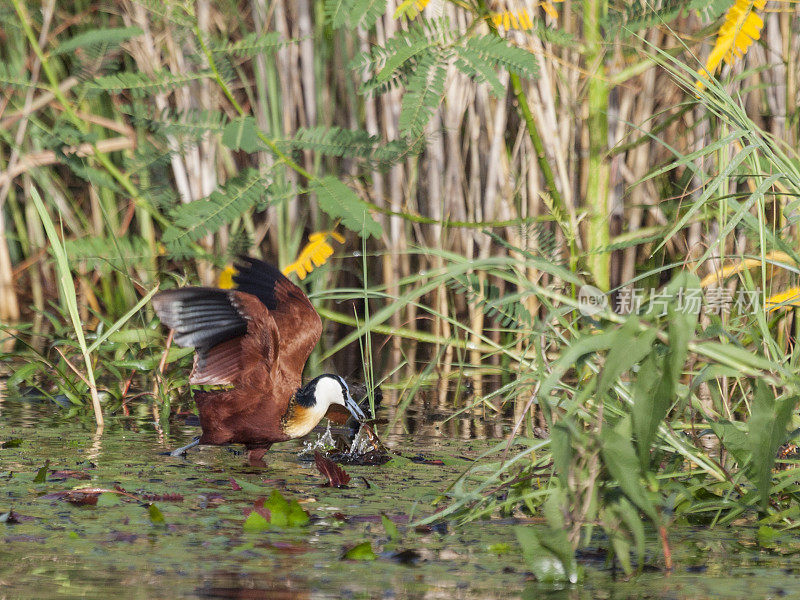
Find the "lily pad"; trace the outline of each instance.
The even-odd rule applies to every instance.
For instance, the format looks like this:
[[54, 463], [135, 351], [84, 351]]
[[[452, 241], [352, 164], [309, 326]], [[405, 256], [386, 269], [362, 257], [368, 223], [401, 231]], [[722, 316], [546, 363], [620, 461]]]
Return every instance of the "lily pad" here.
[[351, 548], [344, 553], [342, 557], [345, 560], [368, 561], [376, 560], [377, 555], [375, 554], [369, 541], [365, 541]]

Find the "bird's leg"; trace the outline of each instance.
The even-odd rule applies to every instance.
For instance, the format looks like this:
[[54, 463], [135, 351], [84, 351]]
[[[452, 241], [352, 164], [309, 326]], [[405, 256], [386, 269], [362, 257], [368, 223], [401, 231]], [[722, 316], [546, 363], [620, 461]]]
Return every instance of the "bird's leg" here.
[[182, 447], [178, 448], [168, 454], [171, 456], [176, 457], [185, 455], [188, 450], [198, 445], [199, 445], [200, 436], [197, 436], [188, 444]]
[[266, 453], [269, 449], [269, 447], [260, 447], [258, 448], [254, 448], [248, 449], [248, 462], [251, 466], [258, 467], [262, 467], [267, 466], [263, 458]]

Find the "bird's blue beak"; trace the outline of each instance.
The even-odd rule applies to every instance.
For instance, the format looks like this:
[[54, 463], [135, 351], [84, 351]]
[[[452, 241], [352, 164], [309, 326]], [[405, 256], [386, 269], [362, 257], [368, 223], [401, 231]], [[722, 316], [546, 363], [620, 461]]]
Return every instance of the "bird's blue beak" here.
[[355, 419], [360, 422], [366, 420], [366, 416], [356, 402], [348, 392], [345, 401], [345, 406]]

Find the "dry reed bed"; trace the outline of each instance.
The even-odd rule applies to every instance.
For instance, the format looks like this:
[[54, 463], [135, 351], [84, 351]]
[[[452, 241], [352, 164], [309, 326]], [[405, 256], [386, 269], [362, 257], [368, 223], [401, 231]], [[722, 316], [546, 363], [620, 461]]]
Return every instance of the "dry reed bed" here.
[[[604, 248], [587, 237], [587, 222], [599, 219], [610, 243], [625, 241], [628, 245], [610, 253], [609, 285], [614, 288], [634, 278], [639, 267], [696, 258], [715, 243], [723, 255], [754, 250], [742, 233], [718, 240], [719, 225], [714, 218], [694, 220], [653, 259], [649, 252], [677, 218], [679, 207], [696, 199], [705, 183], [697, 177], [685, 179], [681, 170], [638, 184], [649, 172], [676, 159], [670, 148], [685, 154], [701, 149], [720, 136], [718, 123], [660, 67], [646, 59], [653, 47], [677, 51], [688, 65], [707, 54], [711, 40], [695, 15], [688, 13], [669, 24], [601, 43], [597, 62], [589, 63], [578, 44], [561, 46], [516, 30], [507, 36], [537, 54], [540, 76], [523, 84], [558, 191], [570, 213], [561, 217], [579, 232], [572, 255], [559, 227], [550, 223], [564, 261], [595, 255]], [[432, 219], [438, 223], [379, 214], [384, 238], [370, 246], [379, 253], [369, 273], [392, 296], [401, 296], [400, 282], [418, 272], [443, 267], [441, 254], [410, 251], [420, 247], [450, 251], [477, 259], [505, 252], [477, 227], [448, 227], [443, 221], [480, 223], [534, 217], [552, 218], [548, 186], [512, 93], [499, 100], [451, 67], [444, 100], [429, 123], [423, 152], [383, 171], [362, 172], [353, 161], [341, 160], [335, 167], [360, 194], [379, 207]], [[67, 238], [138, 235], [148, 242], [149, 254], [130, 273], [138, 288], [153, 286], [159, 267], [159, 224], [125, 193], [94, 186], [72, 175], [59, 154], [43, 147], [38, 121], [51, 122], [63, 108], [46, 86], [6, 87], [0, 93], [0, 208], [0, 322], [34, 319], [37, 332], [48, 330], [41, 313], [57, 294], [41, 224], [26, 199], [31, 185], [46, 186]], [[236, 40], [246, 31], [275, 31], [296, 42], [279, 47], [274, 58], [259, 56], [236, 66], [241, 84], [234, 92], [262, 129], [278, 139], [291, 137], [299, 128], [320, 125], [360, 128], [389, 140], [397, 138], [402, 89], [364, 98], [355, 93], [361, 76], [348, 68], [349, 59], [394, 35], [404, 22], [394, 18], [395, 0], [371, 31], [328, 30], [321, 21], [322, 2], [269, 2], [259, 0], [220, 4], [197, 0], [196, 15], [198, 31]], [[731, 80], [728, 88], [740, 94], [752, 120], [790, 147], [797, 148], [799, 9], [788, 4], [766, 15], [761, 41], [730, 70], [743, 77]], [[76, 5], [45, 0], [35, 30], [45, 51], [87, 26], [89, 18], [108, 25], [138, 26], [144, 33], [122, 46], [138, 71], [188, 73], [205, 67], [190, 59], [192, 38], [176, 24], [136, 2], [123, 1], [77, 9]], [[171, 137], [170, 181], [183, 203], [202, 198], [248, 164], [265, 167], [275, 160], [268, 151], [246, 156], [223, 147], [217, 135], [207, 135], [195, 142]], [[253, 244], [282, 265], [290, 262], [303, 242], [302, 232], [322, 229], [328, 220], [305, 196], [244, 218]], [[97, 151], [128, 152], [148, 136], [117, 108], [128, 100], [119, 93], [110, 102], [73, 97], [83, 117], [101, 136]], [[155, 112], [212, 109], [230, 113], [230, 103], [208, 77], [146, 98]], [[481, 308], [442, 285], [424, 299], [437, 314], [467, 322], [472, 331], [500, 336]], [[446, 319], [429, 316], [410, 303], [391, 317], [391, 327], [430, 331], [441, 341], [458, 334]], [[20, 34], [10, 31], [0, 41], [1, 51], [27, 70], [33, 82], [45, 83], [38, 56], [24, 45]], [[103, 278], [84, 266], [80, 285], [84, 322], [91, 322], [90, 307], [108, 313], [121, 308], [104, 306]], [[565, 0], [555, 22], [539, 8], [536, 16], [585, 44], [581, 6]], [[497, 232], [521, 249], [537, 251], [542, 228], [506, 227]], [[601, 63], [608, 92], [608, 110], [598, 116], [586, 92]], [[70, 96], [79, 80], [101, 72], [102, 57], [78, 74], [58, 72], [61, 93]], [[590, 176], [598, 164], [607, 172], [607, 194], [587, 198]], [[393, 362], [403, 355], [413, 364], [417, 361], [415, 341], [393, 337]], [[230, 231], [225, 228], [200, 242], [208, 251], [222, 253], [230, 242]], [[608, 128], [607, 142], [598, 154], [589, 125], [600, 117]], [[452, 3], [441, 9], [463, 31], [473, 18]], [[323, 286], [353, 285], [356, 276], [332, 269]], [[215, 271], [211, 263], [196, 261], [199, 281], [212, 284]], [[314, 173], [322, 162], [318, 156], [305, 151], [300, 163]], [[466, 360], [473, 365], [498, 361], [475, 348]], [[447, 376], [455, 349], [448, 345], [441, 356], [441, 375]], [[706, 173], [718, 172], [711, 155], [697, 159]], [[701, 267], [701, 276], [720, 268], [720, 260], [711, 260]], [[520, 2], [494, 2], [491, 9], [519, 9]], [[84, 156], [90, 150], [76, 146], [65, 152]], [[361, 242], [351, 237], [348, 250], [360, 250]], [[531, 269], [531, 281], [547, 278]], [[438, 356], [434, 346], [424, 356]], [[39, 6], [28, 2], [29, 15]]]

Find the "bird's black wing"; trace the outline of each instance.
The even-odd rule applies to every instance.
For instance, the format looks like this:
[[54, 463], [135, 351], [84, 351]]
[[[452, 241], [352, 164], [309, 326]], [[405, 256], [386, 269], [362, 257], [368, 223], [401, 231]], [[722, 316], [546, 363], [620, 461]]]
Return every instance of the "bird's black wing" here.
[[187, 287], [160, 292], [153, 297], [152, 304], [162, 323], [174, 330], [174, 342], [179, 346], [194, 347], [196, 351], [194, 366], [190, 379], [192, 384], [234, 384], [242, 368], [241, 359], [242, 340], [247, 333], [248, 321], [236, 305], [234, 291], [203, 287]]
[[322, 330], [321, 319], [303, 290], [290, 281], [281, 271], [274, 266], [254, 258], [242, 256], [235, 265], [236, 273], [233, 278], [237, 290], [256, 296], [268, 309], [280, 334], [280, 351], [281, 359], [301, 371], [311, 352], [319, 340]]

